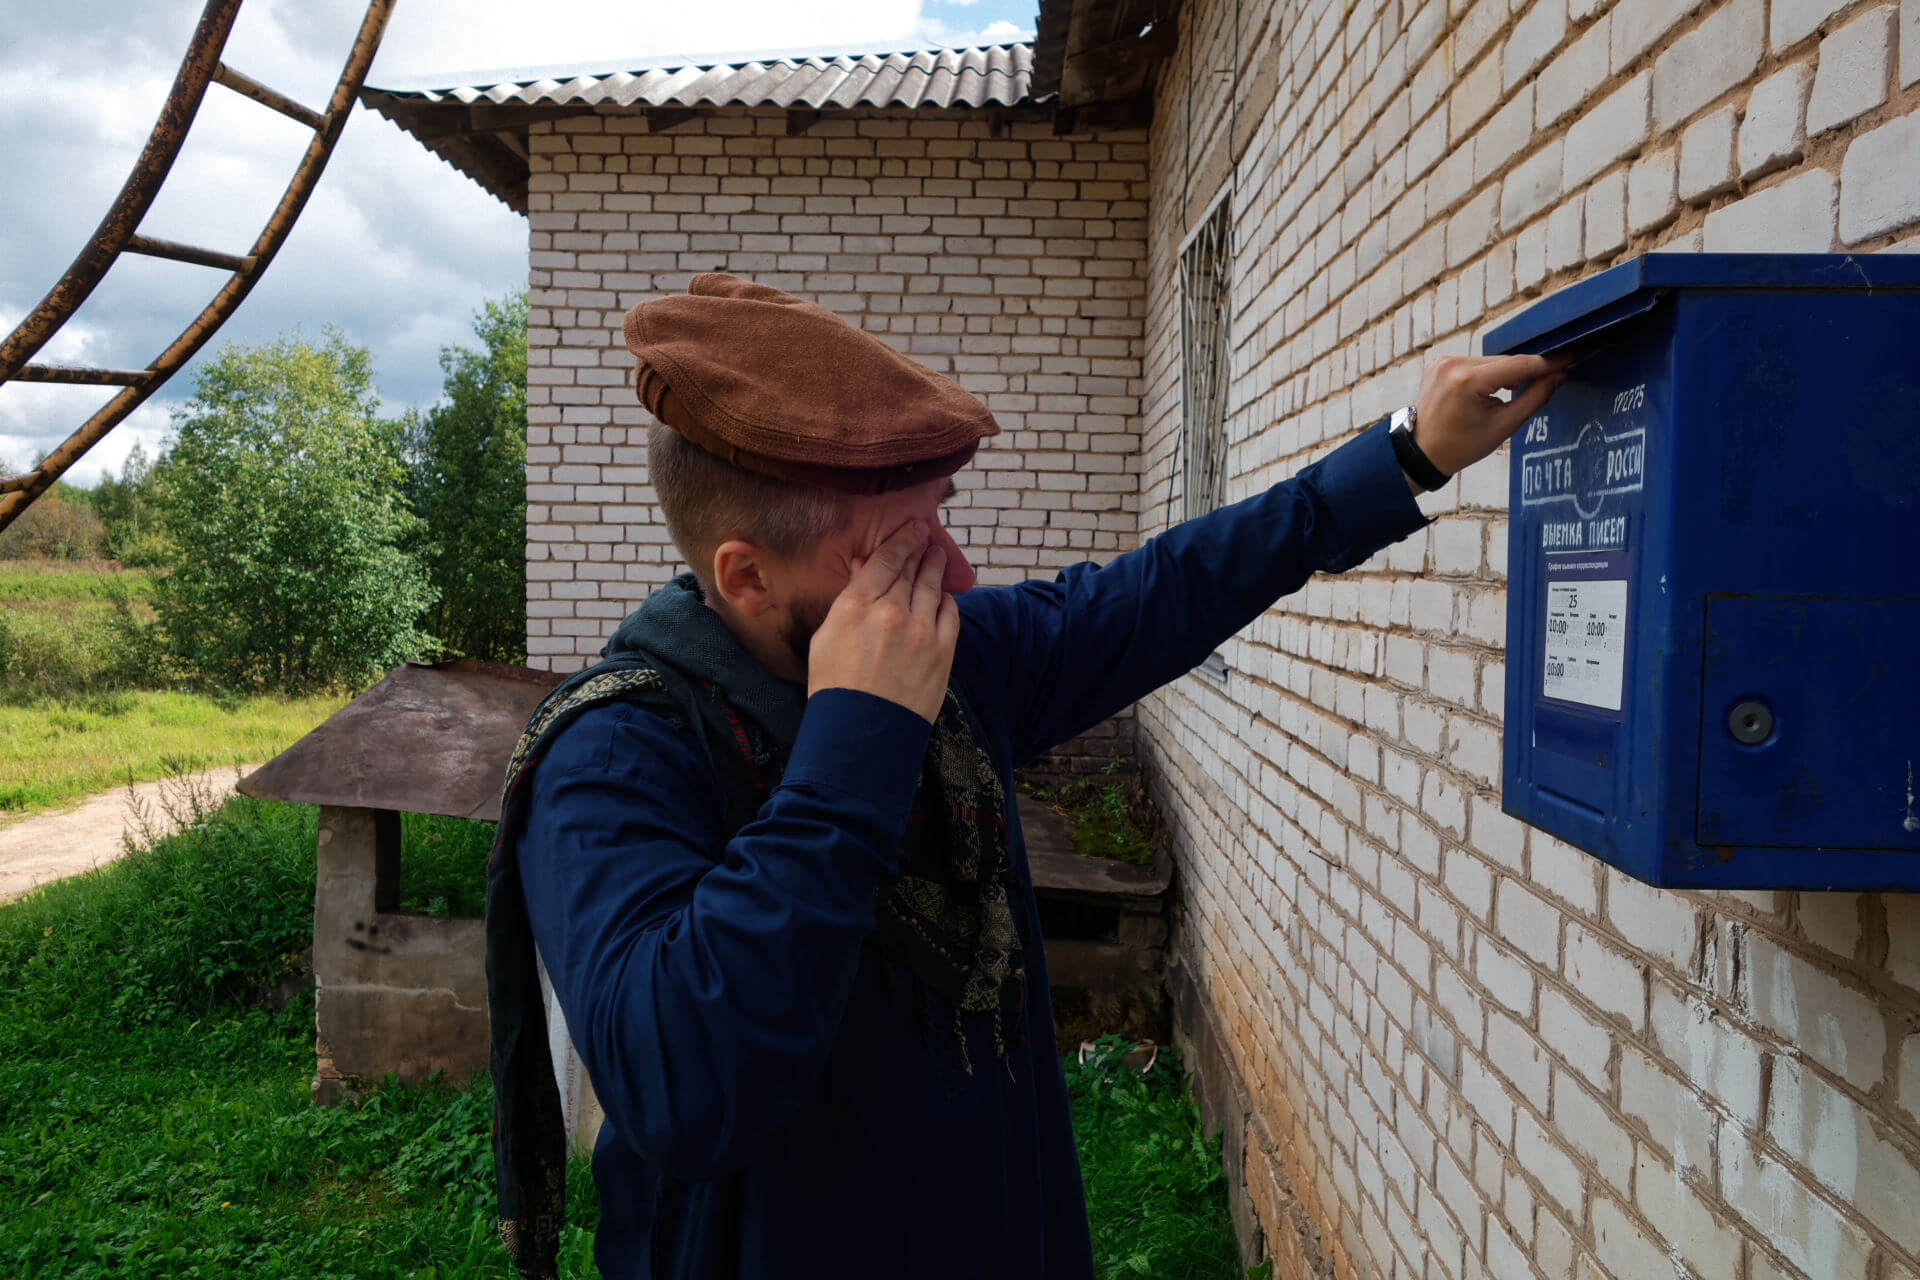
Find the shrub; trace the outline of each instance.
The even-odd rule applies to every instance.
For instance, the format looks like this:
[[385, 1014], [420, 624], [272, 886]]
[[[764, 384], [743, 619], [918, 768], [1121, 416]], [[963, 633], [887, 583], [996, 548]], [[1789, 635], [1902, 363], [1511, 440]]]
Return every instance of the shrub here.
[[402, 813], [401, 909], [430, 915], [477, 918], [484, 915], [486, 867], [495, 830], [493, 824], [444, 816]]
[[100, 556], [106, 546], [106, 531], [99, 517], [84, 502], [68, 500], [59, 490], [42, 495], [5, 529], [0, 531], [0, 559], [39, 557], [58, 559], [85, 559]]
[[93, 600], [60, 602], [44, 607], [13, 607], [0, 610], [0, 685], [10, 700], [35, 697], [83, 695], [164, 682], [164, 664], [154, 645], [150, 627], [137, 619], [133, 593], [107, 579], [108, 589]]
[[216, 809], [208, 792], [182, 783], [164, 791], [163, 810], [182, 825], [179, 833], [154, 839], [150, 822], [129, 835], [129, 853], [116, 862], [45, 887], [0, 911], [0, 989], [51, 1018], [67, 1016], [80, 1006], [113, 1026], [150, 1024], [176, 1016], [202, 1016], [227, 1003], [251, 984], [277, 976], [291, 956], [311, 943], [314, 884], [315, 809], [236, 797]]
[[[216, 807], [208, 790], [179, 778], [162, 788], [160, 804], [138, 815], [123, 859], [53, 884], [0, 911], [0, 989], [60, 1010], [94, 1001], [97, 1013], [121, 1025], [152, 1023], [175, 1015], [202, 1016], [279, 975], [312, 938], [315, 883], [315, 808], [234, 796]], [[480, 916], [484, 911], [485, 862], [493, 828], [483, 822], [403, 814], [400, 909], [442, 915]], [[162, 815], [180, 828], [168, 836], [154, 835]]]
[[1152, 866], [1160, 837], [1159, 819], [1138, 777], [1125, 773], [1126, 762], [1116, 754], [1104, 766], [1101, 777], [1081, 778], [1050, 787], [1021, 783], [1021, 789], [1071, 821], [1070, 837], [1077, 853], [1083, 856], [1109, 858], [1144, 866]]
[[377, 418], [369, 354], [332, 330], [317, 348], [297, 336], [256, 347], [228, 344], [197, 374], [194, 397], [175, 417], [176, 431], [155, 495], [172, 547], [153, 602], [169, 648], [193, 673], [221, 687], [296, 691], [361, 684], [431, 646], [414, 622], [434, 599], [422, 569], [401, 547], [419, 526], [402, 498], [403, 471], [396, 425]]
[[141, 566], [161, 563], [165, 550], [155, 499], [159, 472], [158, 465], [150, 461], [142, 445], [135, 443], [125, 460], [119, 478], [106, 472], [88, 496], [91, 506], [105, 525], [108, 552], [123, 564]]

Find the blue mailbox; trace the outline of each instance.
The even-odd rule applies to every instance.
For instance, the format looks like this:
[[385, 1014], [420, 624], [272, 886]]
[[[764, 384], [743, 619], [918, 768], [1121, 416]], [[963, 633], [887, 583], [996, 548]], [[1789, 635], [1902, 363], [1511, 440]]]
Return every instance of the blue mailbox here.
[[1571, 376], [1512, 442], [1503, 808], [1652, 885], [1720, 888], [1920, 889], [1920, 327], [1920, 255], [1651, 255], [1618, 265], [1545, 298], [1486, 334], [1485, 352], [1568, 353]]

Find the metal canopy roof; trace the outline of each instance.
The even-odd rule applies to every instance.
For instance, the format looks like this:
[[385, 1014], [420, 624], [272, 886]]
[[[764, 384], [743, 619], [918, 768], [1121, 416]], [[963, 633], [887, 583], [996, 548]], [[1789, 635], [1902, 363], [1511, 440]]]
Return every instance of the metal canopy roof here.
[[533, 709], [564, 677], [522, 667], [467, 659], [434, 665], [404, 664], [240, 782], [237, 789], [248, 796], [304, 803], [427, 813], [497, 822], [501, 789], [508, 759]]
[[530, 123], [572, 114], [619, 111], [645, 114], [656, 128], [670, 128], [698, 109], [776, 107], [795, 113], [845, 109], [1009, 108], [1032, 103], [1033, 47], [1027, 42], [958, 49], [804, 51], [644, 59], [585, 68], [529, 68], [458, 76], [412, 77], [365, 88], [360, 99], [518, 211], [525, 212], [528, 169], [526, 134]]
[[382, 100], [430, 103], [613, 106], [764, 106], [820, 108], [1013, 106], [1027, 99], [1032, 70], [1032, 44], [1012, 43], [963, 49], [812, 51], [643, 59], [584, 68], [534, 68], [419, 79], [366, 89], [363, 98], [377, 108]]

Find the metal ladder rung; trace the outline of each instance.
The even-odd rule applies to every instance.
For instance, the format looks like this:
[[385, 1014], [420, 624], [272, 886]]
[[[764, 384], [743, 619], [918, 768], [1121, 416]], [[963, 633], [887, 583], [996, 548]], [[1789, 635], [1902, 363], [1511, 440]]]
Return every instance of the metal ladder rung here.
[[251, 270], [256, 259], [249, 255], [235, 255], [136, 234], [130, 237], [124, 247], [128, 251], [152, 257], [162, 258], [239, 273]]
[[212, 73], [212, 79], [232, 90], [271, 108], [317, 132], [328, 126], [326, 117], [220, 62], [216, 64]]
[[138, 386], [151, 376], [150, 370], [122, 370], [77, 366], [42, 364], [28, 364], [21, 367], [12, 380], [18, 381], [78, 385]]
[[[208, 0], [156, 124], [125, 183], [94, 234], [41, 303], [0, 340], [0, 386], [11, 380], [120, 388], [25, 476], [0, 477], [0, 532], [6, 529], [80, 458], [143, 403], [194, 356], [242, 302], [282, 246], [334, 150], [379, 44], [395, 0], [365, 0], [366, 8], [351, 49], [322, 112], [316, 112], [222, 64], [219, 57], [243, 0]], [[311, 132], [293, 173], [252, 247], [242, 256], [136, 235], [136, 230], [176, 160], [209, 86], [215, 81], [308, 127]], [[27, 363], [72, 317], [126, 251], [224, 269], [229, 276], [195, 318], [141, 371]]]

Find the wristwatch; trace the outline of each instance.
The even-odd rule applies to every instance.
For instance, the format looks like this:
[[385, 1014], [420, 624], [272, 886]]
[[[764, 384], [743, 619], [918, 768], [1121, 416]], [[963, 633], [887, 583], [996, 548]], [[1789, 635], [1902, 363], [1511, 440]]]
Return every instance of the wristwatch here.
[[1414, 407], [1408, 406], [1394, 411], [1389, 420], [1389, 435], [1397, 460], [1410, 479], [1425, 491], [1431, 492], [1444, 486], [1452, 476], [1438, 469], [1414, 440], [1413, 431], [1416, 415]]

